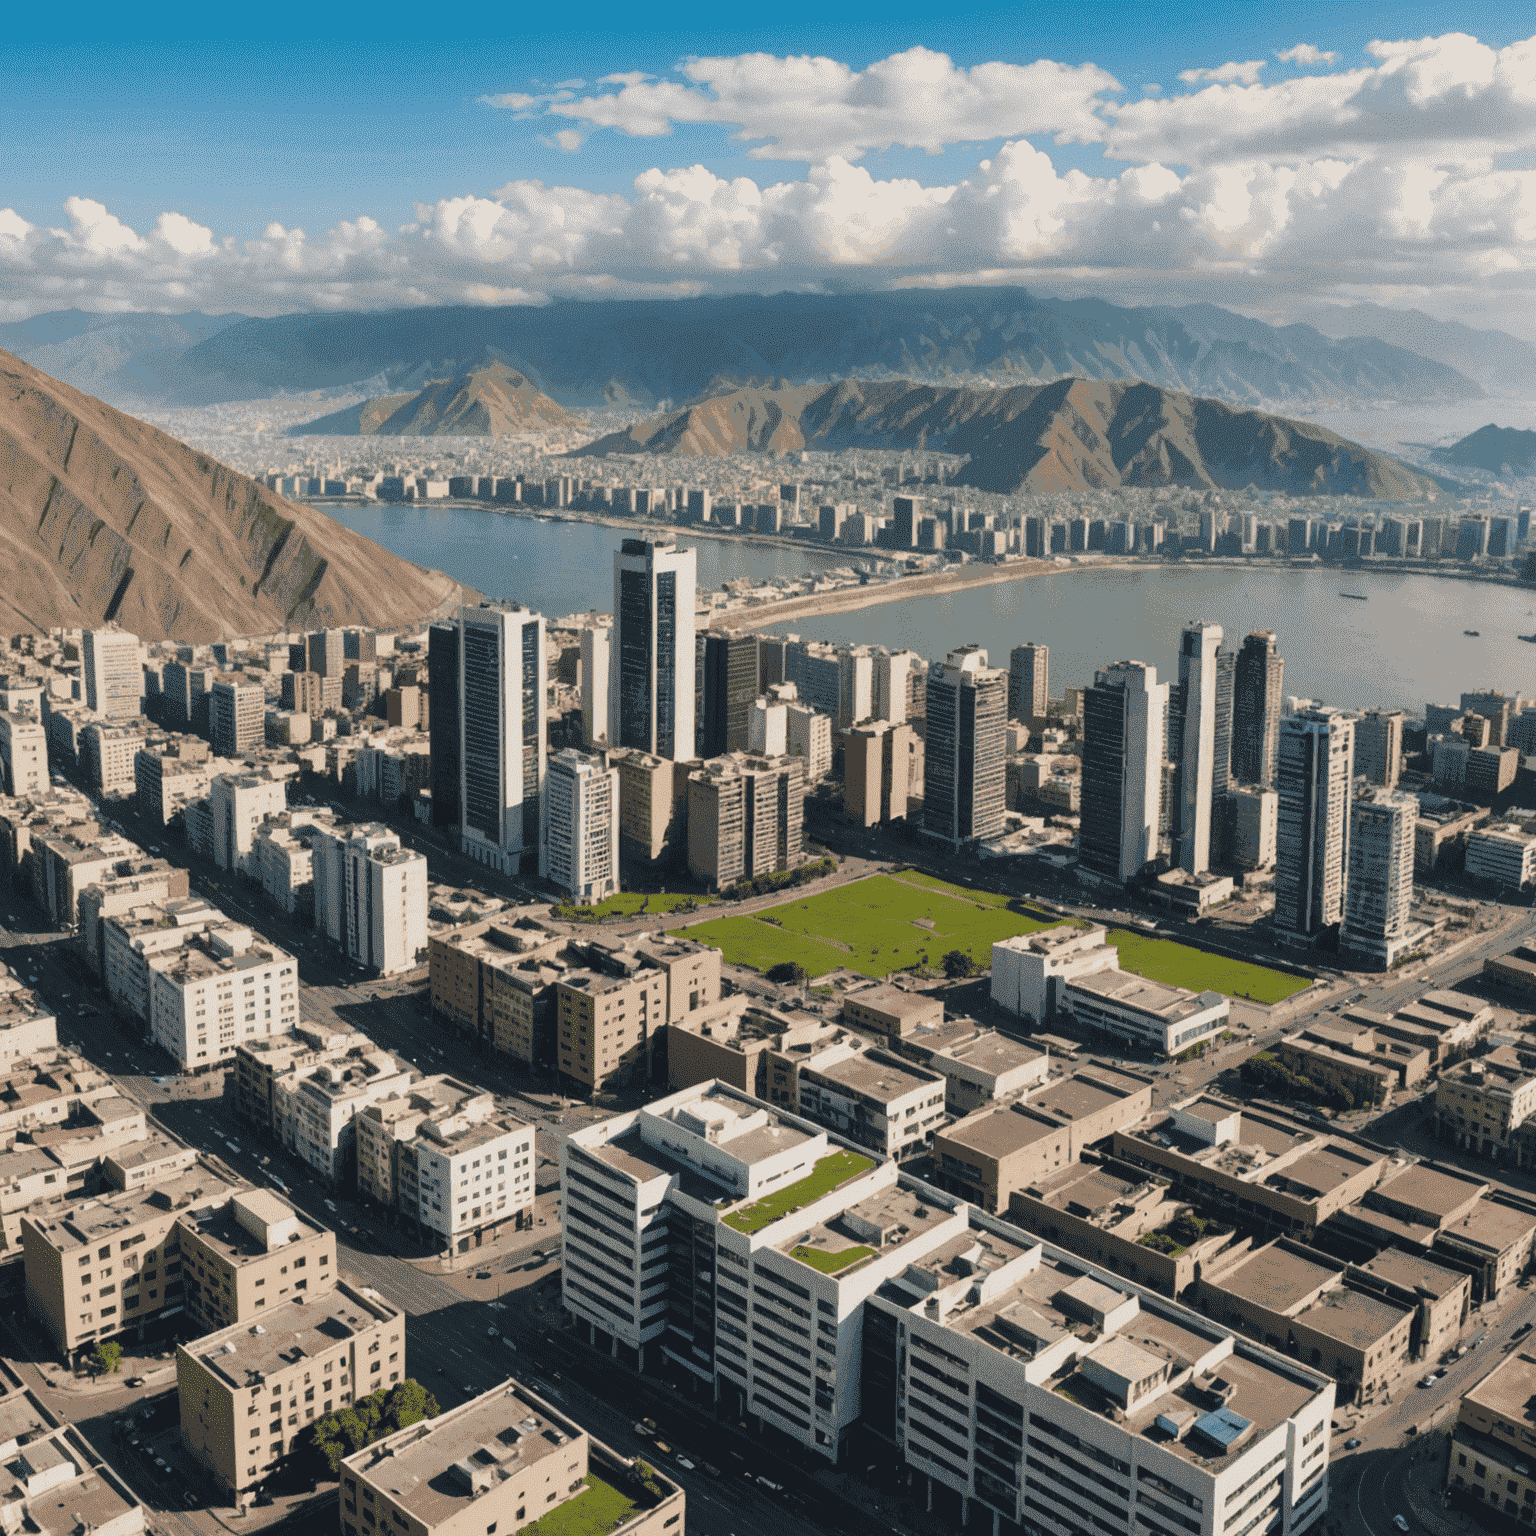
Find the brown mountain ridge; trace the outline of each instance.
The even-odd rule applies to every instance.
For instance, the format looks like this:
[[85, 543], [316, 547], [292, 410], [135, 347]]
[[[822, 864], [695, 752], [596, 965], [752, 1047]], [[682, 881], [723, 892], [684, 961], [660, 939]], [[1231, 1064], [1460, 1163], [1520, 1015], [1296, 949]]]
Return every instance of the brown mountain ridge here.
[[1046, 384], [997, 389], [949, 388], [904, 380], [742, 388], [705, 400], [599, 439], [579, 451], [584, 454], [721, 455], [863, 448], [936, 450], [969, 456], [955, 483], [1001, 493], [1166, 486], [1279, 490], [1297, 494], [1346, 494], [1389, 499], [1423, 499], [1439, 493], [1435, 481], [1320, 426], [1138, 382], [1065, 379]]
[[324, 625], [401, 626], [459, 599], [461, 587], [442, 573], [407, 563], [314, 509], [287, 500], [163, 433], [0, 351], [0, 633], [98, 624], [113, 619], [145, 638], [195, 641]]
[[506, 436], [536, 428], [572, 425], [577, 419], [533, 385], [524, 375], [499, 362], [446, 379], [430, 381], [419, 393], [377, 397], [290, 429], [289, 436], [322, 435], [340, 436], [369, 435], [413, 437], [461, 435]]

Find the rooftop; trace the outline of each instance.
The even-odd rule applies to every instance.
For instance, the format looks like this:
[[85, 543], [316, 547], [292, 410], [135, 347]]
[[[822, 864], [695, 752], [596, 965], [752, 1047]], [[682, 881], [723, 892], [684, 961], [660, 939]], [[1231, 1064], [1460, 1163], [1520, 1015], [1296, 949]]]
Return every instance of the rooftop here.
[[951, 1210], [925, 1202], [915, 1191], [893, 1186], [856, 1203], [829, 1220], [786, 1238], [776, 1245], [778, 1250], [824, 1274], [845, 1274], [911, 1240], [915, 1236], [953, 1219]]
[[1222, 994], [1210, 991], [1195, 993], [1187, 989], [1151, 980], [1126, 971], [1105, 970], [1072, 978], [1068, 983], [1071, 988], [1092, 993], [1119, 1006], [1133, 1009], [1152, 1016], [1166, 1025], [1176, 1025], [1195, 1014], [1226, 1001]]
[[1369, 1349], [1394, 1329], [1412, 1318], [1411, 1310], [1373, 1296], [1345, 1288], [1337, 1288], [1327, 1292], [1296, 1316], [1296, 1320], [1322, 1334], [1358, 1349]]
[[822, 1066], [813, 1060], [803, 1069], [811, 1075], [823, 1077], [853, 1092], [886, 1104], [908, 1094], [927, 1088], [942, 1088], [944, 1079], [936, 1073], [905, 1063], [883, 1051], [867, 1051], [854, 1054]]
[[1282, 1244], [1271, 1244], [1251, 1254], [1230, 1269], [1208, 1278], [1208, 1283], [1235, 1296], [1281, 1314], [1287, 1314], [1321, 1289], [1336, 1281], [1341, 1270], [1315, 1261]]
[[874, 1167], [873, 1159], [850, 1150], [840, 1149], [820, 1159], [810, 1175], [790, 1185], [738, 1207], [722, 1217], [723, 1222], [739, 1232], [750, 1234], [828, 1194]]
[[127, 1191], [89, 1199], [71, 1205], [57, 1220], [35, 1223], [40, 1235], [60, 1252], [68, 1252], [167, 1215], [223, 1204], [236, 1190], [202, 1164], [163, 1182], [157, 1188]]
[[1390, 1283], [1437, 1299], [1470, 1282], [1466, 1274], [1434, 1263], [1417, 1254], [1411, 1254], [1401, 1249], [1390, 1247], [1355, 1268]]
[[1484, 1378], [1465, 1393], [1463, 1400], [1481, 1407], [1507, 1421], [1536, 1429], [1536, 1396], [1531, 1389], [1536, 1378], [1536, 1356], [1524, 1350], [1517, 1350], [1501, 1362]]

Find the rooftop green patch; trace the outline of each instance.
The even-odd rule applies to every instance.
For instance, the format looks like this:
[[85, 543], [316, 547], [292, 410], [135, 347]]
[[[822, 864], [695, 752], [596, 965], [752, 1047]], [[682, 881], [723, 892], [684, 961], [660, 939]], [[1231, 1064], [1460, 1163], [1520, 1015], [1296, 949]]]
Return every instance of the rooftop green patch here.
[[766, 1195], [724, 1216], [722, 1222], [740, 1233], [751, 1234], [831, 1192], [874, 1166], [872, 1158], [846, 1150], [839, 1150], [819, 1160], [810, 1174], [796, 1182]]
[[519, 1536], [606, 1536], [630, 1521], [641, 1505], [607, 1480], [594, 1467], [589, 1469], [586, 1488], [520, 1530]]
[[556, 906], [555, 915], [565, 921], [598, 921], [618, 917], [663, 915], [715, 904], [717, 898], [704, 894], [623, 892], [595, 904], [584, 906], [562, 903]]
[[863, 1245], [852, 1245], [843, 1249], [834, 1251], [803, 1244], [792, 1249], [789, 1256], [826, 1275], [834, 1275], [876, 1254], [876, 1249]]

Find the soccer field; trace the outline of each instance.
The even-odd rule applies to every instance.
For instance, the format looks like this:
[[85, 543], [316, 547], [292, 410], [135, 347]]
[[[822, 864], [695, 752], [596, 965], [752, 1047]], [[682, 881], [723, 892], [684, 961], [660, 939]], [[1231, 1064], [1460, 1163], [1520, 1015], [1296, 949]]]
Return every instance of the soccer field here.
[[[895, 875], [872, 876], [802, 900], [791, 900], [753, 915], [736, 915], [702, 921], [681, 931], [686, 936], [722, 949], [726, 962], [766, 971], [777, 963], [798, 962], [812, 978], [843, 967], [877, 979], [921, 964], [938, 971], [947, 952], [958, 949], [970, 955], [978, 971], [991, 967], [991, 944], [1014, 935], [1037, 931], [1061, 921], [999, 894], [955, 885], [910, 869]], [[1110, 930], [1107, 940], [1119, 948], [1124, 970], [1197, 991], [1210, 989], [1269, 1005], [1307, 987], [1307, 979], [1125, 929]]]

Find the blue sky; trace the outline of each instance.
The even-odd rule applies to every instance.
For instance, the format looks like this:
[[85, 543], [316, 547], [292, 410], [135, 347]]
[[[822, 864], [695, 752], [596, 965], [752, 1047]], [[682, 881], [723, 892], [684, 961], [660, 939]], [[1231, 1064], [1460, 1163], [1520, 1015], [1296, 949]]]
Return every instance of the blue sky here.
[[[1476, 309], [1478, 279], [1525, 298], [1525, 269], [1536, 271], [1527, 216], [1512, 215], [1495, 253], [1465, 190], [1477, 181], [1487, 206], [1525, 202], [1536, 144], [1536, 70], [1526, 55], [1501, 54], [1501, 85], [1478, 63], [1536, 32], [1529, 5], [1353, 7], [1319, 5], [1153, 8], [984, 7], [940, 15], [898, 3], [850, 12], [796, 2], [772, 7], [772, 26], [712, 27], [739, 8], [672, 5], [648, 28], [645, 7], [441, 8], [458, 35], [396, 37], [396, 27], [420, 30], [422, 11], [277, 6], [244, 12], [231, 36], [211, 36], [206, 8], [160, 7], [149, 35], [139, 14], [70, 12], [71, 43], [59, 47], [56, 15], [33, 7], [11, 24], [0, 113], [0, 316], [77, 303], [86, 308], [232, 306], [250, 310], [546, 295], [577, 283], [631, 292], [964, 278], [999, 271], [1143, 294], [1196, 294], [1208, 269], [1231, 302], [1264, 289], [1263, 273], [1301, 298], [1370, 296], [1458, 313]], [[1199, 97], [1182, 119], [1084, 135], [1069, 115], [982, 113], [990, 138], [940, 124], [932, 154], [900, 127], [852, 152], [834, 130], [794, 153], [752, 157], [731, 123], [674, 121], [663, 136], [617, 131], [546, 102], [520, 111], [486, 105], [487, 96], [540, 96], [569, 80], [576, 99], [615, 95], [602, 77], [636, 71], [707, 97], [718, 88], [674, 73], [688, 57], [821, 56], [857, 74], [916, 47], [947, 56], [960, 83], [977, 66], [1098, 65], [1121, 89], [1100, 88], [1090, 109], [1106, 119], [1148, 95]], [[1327, 137], [1340, 103], [1289, 105], [1278, 96], [1288, 81], [1368, 69], [1366, 116], [1406, 80], [1399, 137]], [[635, 178], [698, 166], [736, 192], [666, 180], [637, 195]], [[275, 225], [306, 240], [277, 259], [244, 247]], [[1366, 51], [1375, 40], [1441, 40], [1409, 63]], [[741, 180], [788, 188], [772, 210], [743, 210]], [[507, 222], [492, 230], [507, 187], [565, 188], [557, 200], [513, 194]], [[165, 213], [203, 232], [144, 246]], [[1179, 82], [1181, 72], [1262, 63], [1246, 77]], [[753, 143], [774, 150], [783, 129], [769, 102]], [[1341, 237], [1357, 259], [1342, 287], [1327, 258]], [[1275, 55], [1303, 43], [1334, 59], [1286, 64]], [[642, 203], [677, 237], [635, 230]], [[848, 103], [816, 100], [806, 118], [840, 116]], [[1169, 232], [1194, 224], [1206, 233], [1174, 250]], [[1469, 92], [1488, 98], [1484, 122], [1462, 103]], [[977, 208], [1008, 206], [984, 228]], [[1447, 35], [1475, 37], [1478, 59]], [[541, 247], [540, 220], [559, 238]], [[1251, 133], [1228, 131], [1246, 113]]]

